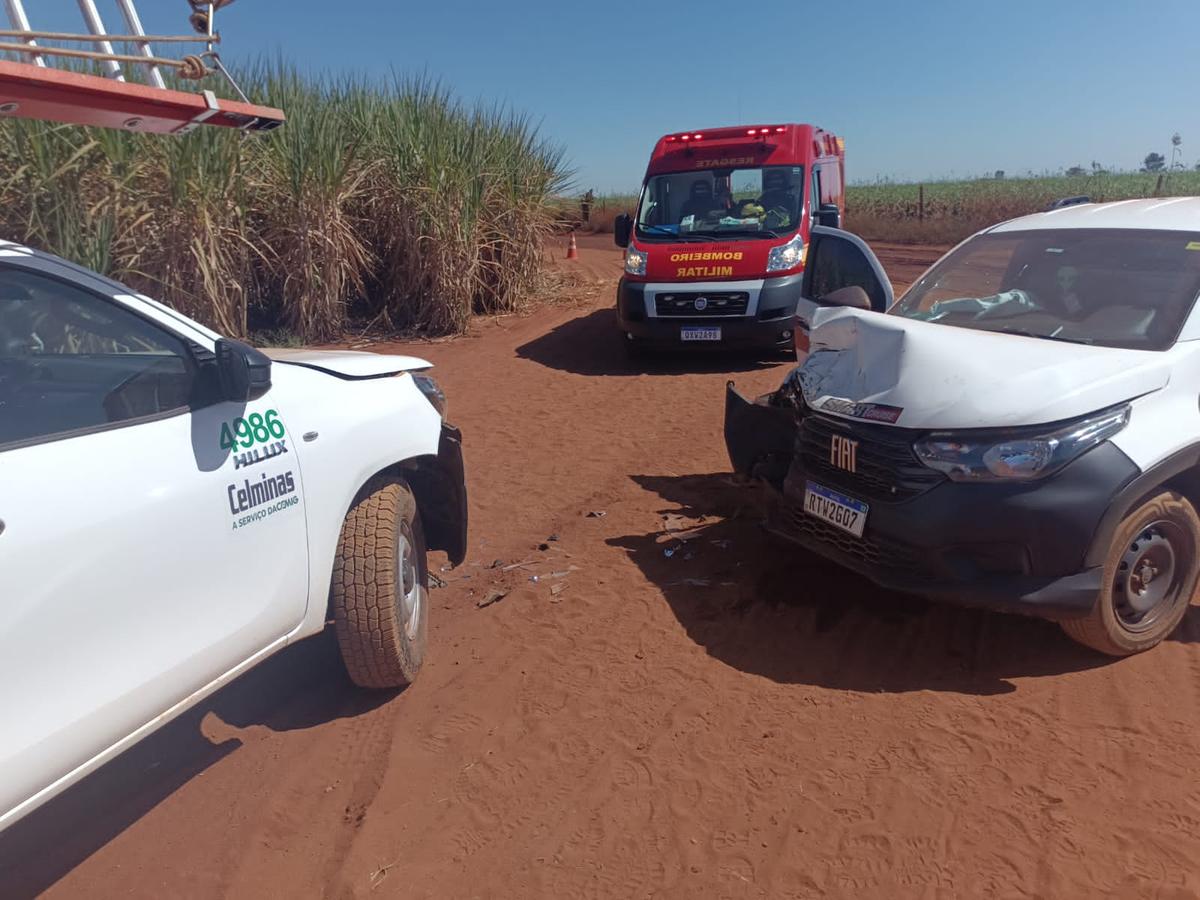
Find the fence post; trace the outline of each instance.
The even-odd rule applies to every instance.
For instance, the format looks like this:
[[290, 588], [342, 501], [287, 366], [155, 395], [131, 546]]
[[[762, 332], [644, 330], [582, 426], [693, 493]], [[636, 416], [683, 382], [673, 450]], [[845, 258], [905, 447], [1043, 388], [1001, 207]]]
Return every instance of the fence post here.
[[918, 207], [918, 218], [920, 222], [923, 222], [924, 216], [924, 186], [919, 184]]

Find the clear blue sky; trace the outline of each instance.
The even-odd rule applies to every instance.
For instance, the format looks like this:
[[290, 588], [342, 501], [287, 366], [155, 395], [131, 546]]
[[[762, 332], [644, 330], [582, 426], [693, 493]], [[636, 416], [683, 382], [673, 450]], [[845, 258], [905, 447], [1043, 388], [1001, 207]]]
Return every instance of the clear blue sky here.
[[[313, 70], [427, 72], [467, 98], [506, 103], [539, 119], [544, 134], [565, 146], [581, 189], [636, 190], [654, 140], [664, 132], [729, 124], [810, 120], [846, 138], [850, 179], [947, 177], [1003, 169], [1010, 174], [1098, 162], [1131, 169], [1152, 149], [1169, 155], [1171, 133], [1181, 131], [1187, 166], [1200, 162], [1200, 2], [1167, 0], [1145, 5], [1107, 0], [1010, 0], [1001, 4], [940, 0], [907, 3], [847, 0], [825, 2], [689, 3], [469, 2], [462, 0], [239, 0], [218, 15], [228, 59], [276, 51]], [[185, 0], [140, 0], [147, 28], [178, 31], [187, 19]], [[25, 0], [32, 17], [52, 15], [79, 21], [74, 0]], [[111, 0], [99, 0], [113, 31], [119, 21]]]

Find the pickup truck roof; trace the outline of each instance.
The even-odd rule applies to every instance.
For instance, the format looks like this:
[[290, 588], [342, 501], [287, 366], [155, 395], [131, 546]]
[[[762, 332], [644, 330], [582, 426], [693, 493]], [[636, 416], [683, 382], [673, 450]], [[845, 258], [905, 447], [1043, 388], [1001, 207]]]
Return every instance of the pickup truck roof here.
[[1095, 228], [1175, 230], [1200, 233], [1200, 197], [1176, 197], [1169, 198], [1138, 199], [1103, 203], [1083, 203], [1021, 217], [1005, 222], [990, 229], [990, 233], [1039, 229], [1062, 229]]

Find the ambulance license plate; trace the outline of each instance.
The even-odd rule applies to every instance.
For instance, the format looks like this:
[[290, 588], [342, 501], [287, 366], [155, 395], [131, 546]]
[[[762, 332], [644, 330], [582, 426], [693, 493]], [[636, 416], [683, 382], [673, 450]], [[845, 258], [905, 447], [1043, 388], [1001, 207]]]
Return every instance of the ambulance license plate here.
[[681, 341], [720, 341], [722, 336], [720, 326], [701, 326], [699, 327], [681, 327]]
[[804, 512], [829, 523], [859, 538], [862, 537], [869, 508], [867, 504], [834, 491], [821, 485], [807, 481], [804, 500]]

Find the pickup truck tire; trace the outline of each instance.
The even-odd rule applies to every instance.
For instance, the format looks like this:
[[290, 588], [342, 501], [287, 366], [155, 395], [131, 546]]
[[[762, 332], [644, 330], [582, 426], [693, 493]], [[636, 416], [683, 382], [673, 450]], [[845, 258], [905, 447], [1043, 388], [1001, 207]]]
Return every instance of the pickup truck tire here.
[[1200, 517], [1189, 500], [1174, 491], [1162, 491], [1134, 509], [1119, 525], [1105, 562], [1104, 586], [1092, 611], [1084, 618], [1063, 621], [1060, 626], [1072, 639], [1110, 656], [1125, 656], [1144, 651], [1158, 644], [1176, 628], [1189, 608], [1200, 574]]
[[426, 545], [415, 498], [406, 483], [392, 475], [375, 478], [363, 488], [344, 521], [332, 579], [332, 609], [339, 649], [351, 680], [360, 687], [381, 689], [406, 687], [415, 679], [423, 660], [426, 645], [428, 615]]

